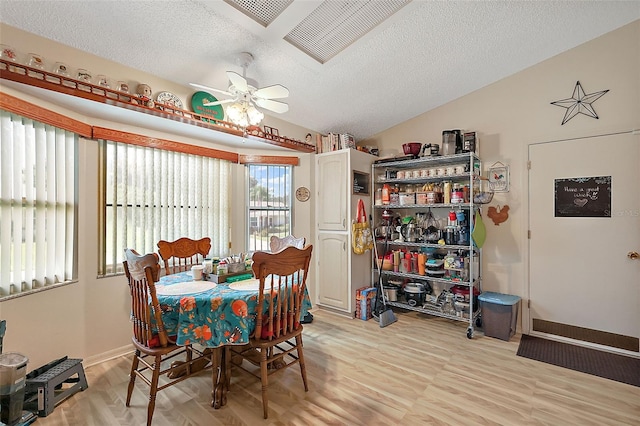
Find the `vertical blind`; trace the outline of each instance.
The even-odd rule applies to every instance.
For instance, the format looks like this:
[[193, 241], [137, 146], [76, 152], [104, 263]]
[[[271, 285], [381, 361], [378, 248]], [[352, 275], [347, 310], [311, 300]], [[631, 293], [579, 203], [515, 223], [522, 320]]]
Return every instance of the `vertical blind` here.
[[77, 201], [77, 174], [76, 165], [78, 138], [76, 134], [4, 111], [0, 112], [0, 298], [75, 279], [77, 275], [76, 259]]
[[182, 237], [197, 239], [210, 236], [212, 245], [211, 256], [224, 256], [228, 253], [230, 212], [231, 162], [207, 157], [109, 141], [101, 140], [103, 202], [100, 276], [122, 271], [123, 249], [131, 248], [141, 253], [157, 252], [157, 241], [164, 240], [172, 241]]

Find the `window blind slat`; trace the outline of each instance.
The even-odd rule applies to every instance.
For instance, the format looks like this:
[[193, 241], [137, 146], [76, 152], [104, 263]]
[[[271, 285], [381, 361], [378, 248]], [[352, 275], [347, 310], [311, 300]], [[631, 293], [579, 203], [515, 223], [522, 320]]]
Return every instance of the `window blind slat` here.
[[4, 294], [8, 293], [8, 284], [11, 283], [11, 250], [12, 250], [10, 210], [8, 208], [12, 198], [11, 193], [11, 178], [12, 171], [10, 167], [4, 167], [5, 163], [11, 163], [11, 151], [14, 132], [10, 114], [0, 110], [0, 162], [3, 166], [0, 170], [0, 289]]
[[24, 178], [24, 225], [24, 269], [25, 273], [24, 280], [28, 289], [33, 287], [35, 278], [34, 269], [35, 242], [34, 239], [34, 211], [36, 210], [35, 185], [35, 173], [36, 169], [35, 154], [35, 134], [29, 142], [24, 144], [24, 170], [34, 170], [34, 173], [25, 173]]
[[35, 235], [35, 251], [36, 265], [35, 274], [37, 282], [37, 286], [41, 287], [47, 285], [46, 278], [48, 269], [47, 264], [46, 238], [47, 232], [46, 190], [47, 172], [46, 161], [47, 163], [47, 139], [45, 126], [35, 127], [35, 143], [36, 159], [35, 178], [36, 184], [35, 189], [38, 208], [36, 208]]
[[11, 164], [3, 164], [3, 167], [10, 167], [12, 171], [10, 178], [12, 185], [11, 199], [12, 198], [10, 214], [12, 226], [12, 240], [13, 244], [12, 253], [13, 263], [11, 267], [12, 275], [11, 282], [15, 287], [8, 289], [9, 293], [16, 291], [21, 291], [24, 277], [22, 272], [23, 252], [22, 246], [23, 236], [22, 216], [23, 208], [23, 194], [22, 177], [24, 166], [22, 159], [22, 150], [25, 144], [29, 142], [24, 128], [17, 128], [15, 134], [14, 142], [11, 146]]

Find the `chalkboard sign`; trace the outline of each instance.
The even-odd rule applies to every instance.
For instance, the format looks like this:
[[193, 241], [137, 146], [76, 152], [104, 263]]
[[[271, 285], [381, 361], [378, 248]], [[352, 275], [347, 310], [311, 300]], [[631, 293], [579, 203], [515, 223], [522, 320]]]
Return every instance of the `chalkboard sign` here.
[[587, 177], [575, 178], [555, 179], [555, 217], [611, 217], [611, 176], [601, 176], [599, 177]]
[[368, 173], [359, 172], [354, 170], [353, 173], [353, 194], [369, 195], [370, 177]]

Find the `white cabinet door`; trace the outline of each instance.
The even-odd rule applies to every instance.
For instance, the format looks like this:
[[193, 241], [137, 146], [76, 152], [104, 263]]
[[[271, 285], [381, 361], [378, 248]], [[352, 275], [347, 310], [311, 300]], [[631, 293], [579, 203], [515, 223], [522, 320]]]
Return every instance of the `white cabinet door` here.
[[346, 191], [348, 186], [348, 152], [337, 152], [318, 156], [317, 175], [317, 180], [316, 184], [318, 189], [317, 210], [318, 230], [348, 231], [348, 224], [347, 215], [347, 204], [348, 199]]
[[318, 261], [316, 266], [317, 276], [318, 302], [323, 305], [342, 310], [349, 310], [349, 293], [350, 289], [348, 263], [348, 251], [350, 247], [348, 239], [348, 234], [328, 233], [318, 233], [317, 246], [313, 249], [317, 251], [316, 258]]

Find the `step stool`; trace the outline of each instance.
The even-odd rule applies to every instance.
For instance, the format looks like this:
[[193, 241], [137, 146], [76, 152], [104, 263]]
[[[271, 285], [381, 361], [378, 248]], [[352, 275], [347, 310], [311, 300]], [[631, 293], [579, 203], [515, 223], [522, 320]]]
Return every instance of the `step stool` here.
[[[50, 414], [58, 403], [79, 391], [85, 390], [88, 386], [82, 364], [82, 359], [66, 359], [43, 372], [33, 379], [26, 378], [26, 395], [35, 395], [25, 402], [25, 409], [30, 409], [37, 412], [38, 416], [45, 417]], [[63, 383], [75, 383], [73, 386], [63, 389]], [[35, 402], [37, 396], [37, 408]], [[77, 377], [71, 377], [77, 374]]]

